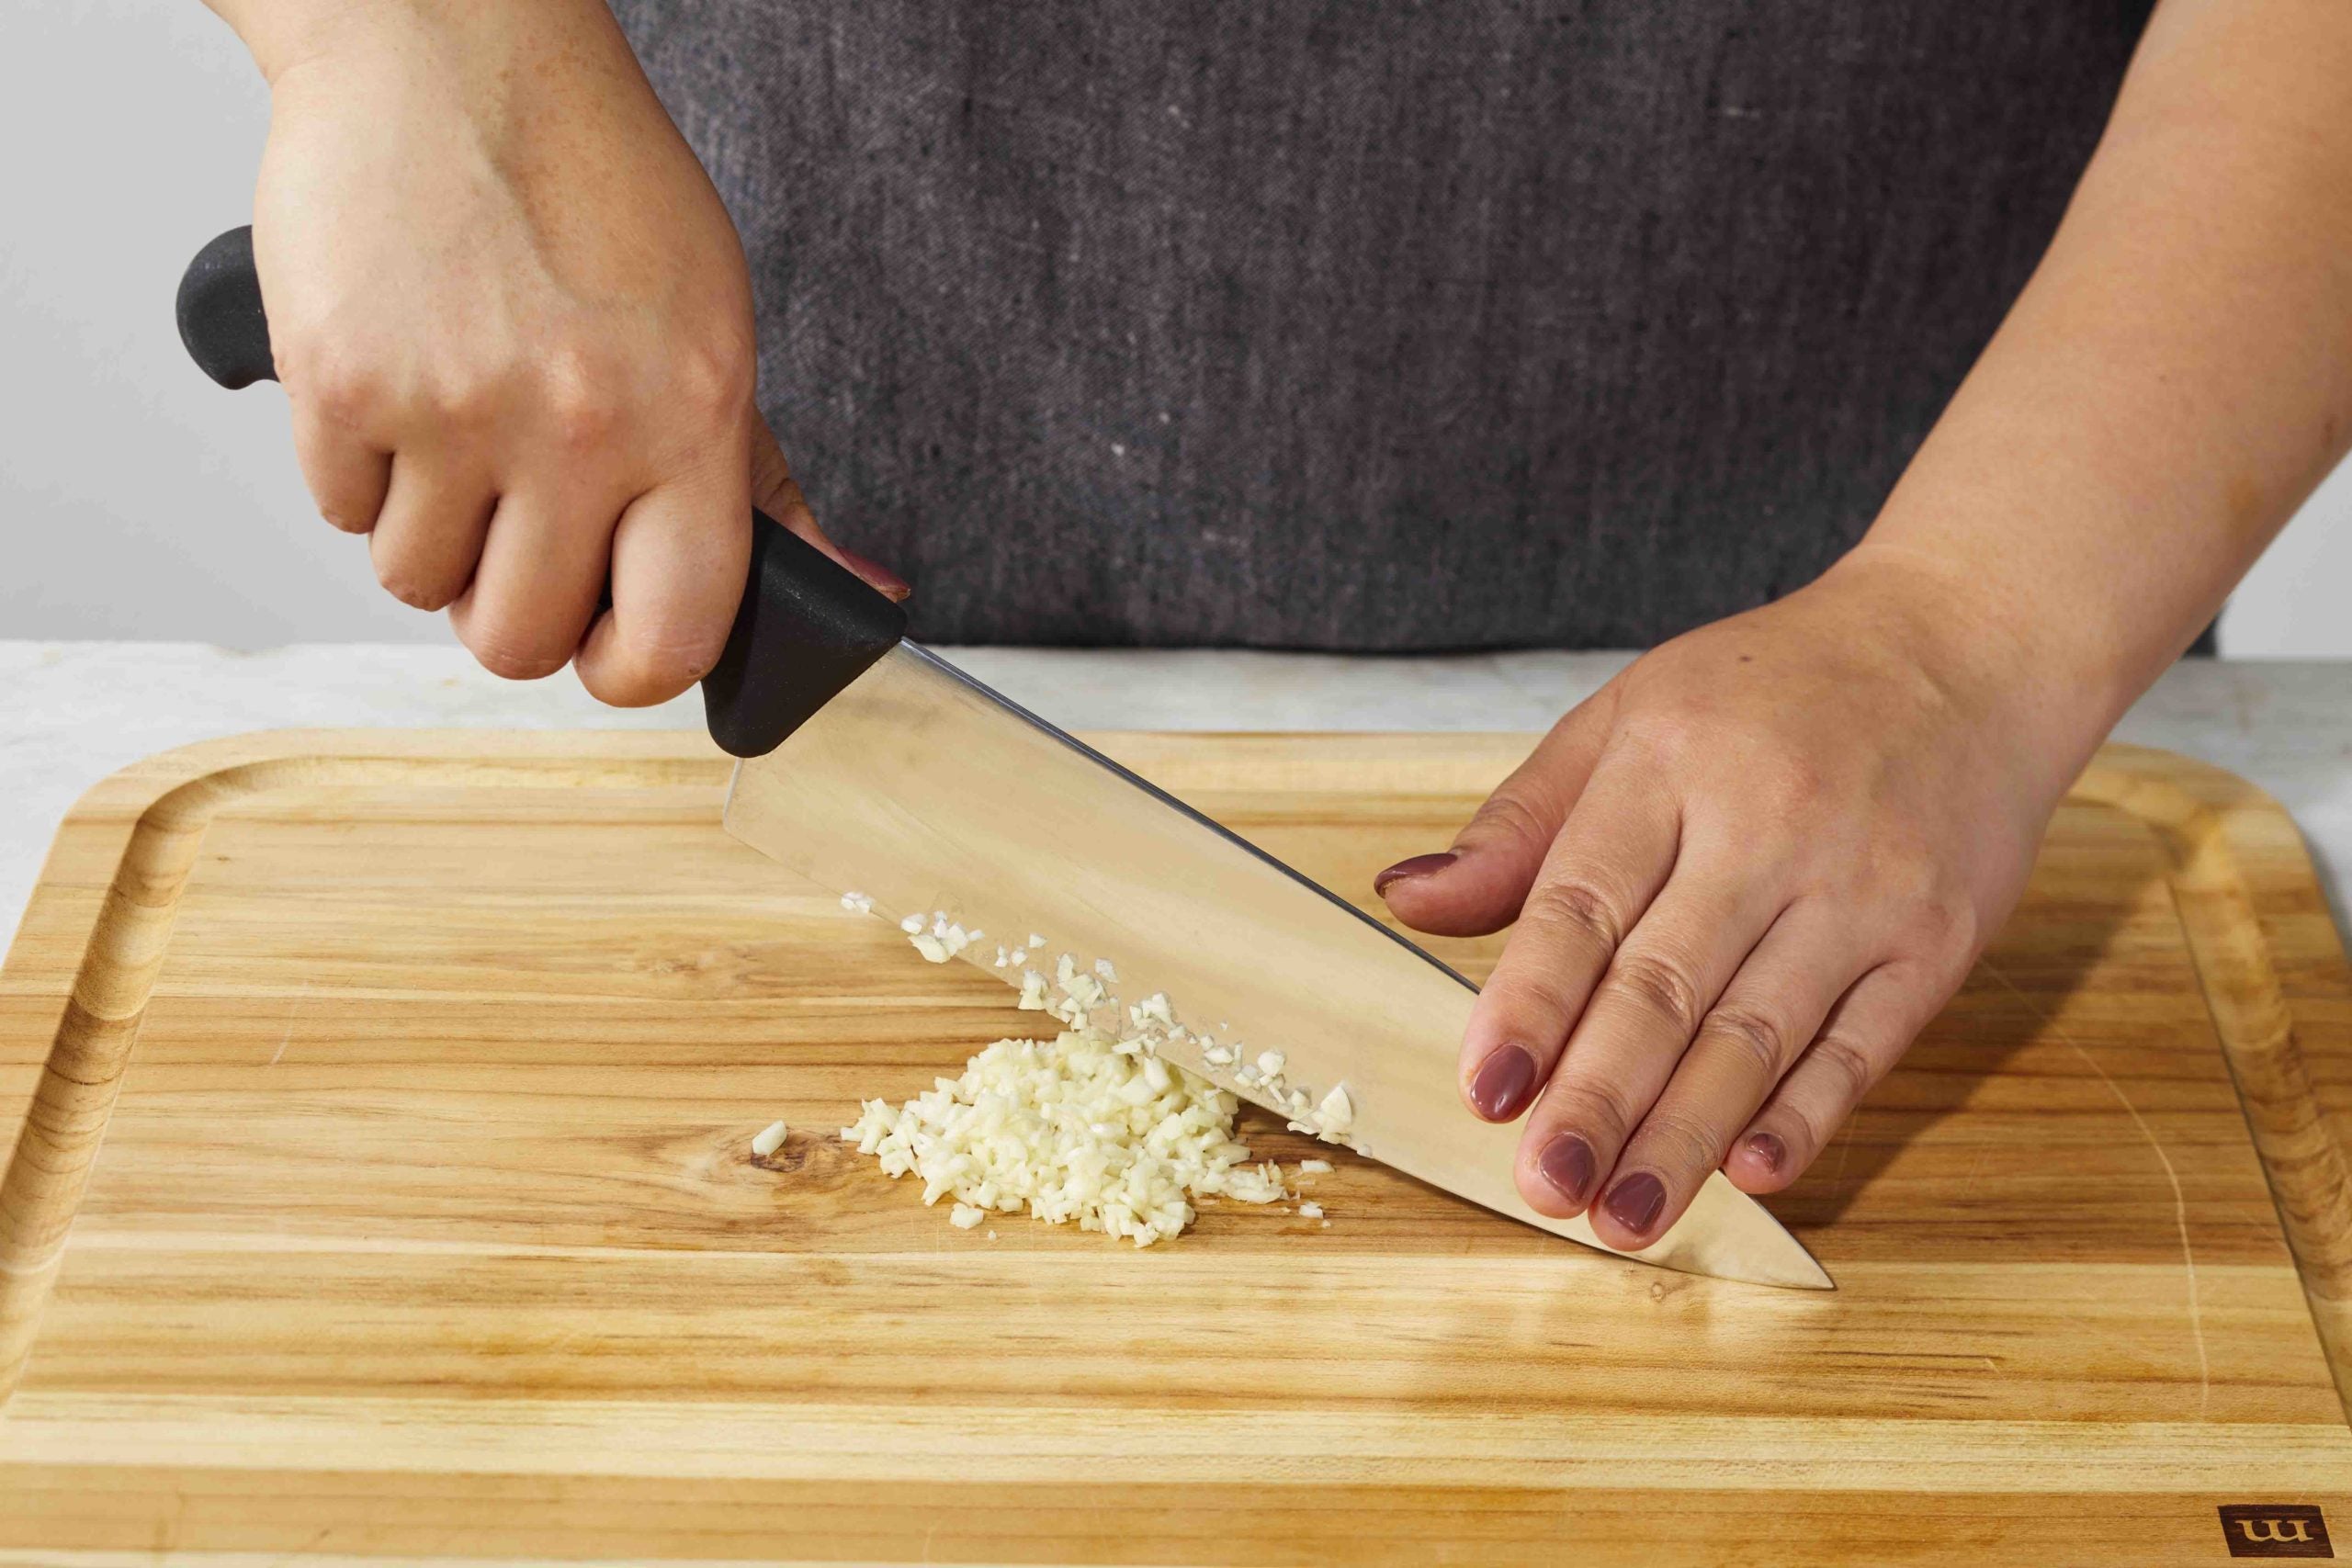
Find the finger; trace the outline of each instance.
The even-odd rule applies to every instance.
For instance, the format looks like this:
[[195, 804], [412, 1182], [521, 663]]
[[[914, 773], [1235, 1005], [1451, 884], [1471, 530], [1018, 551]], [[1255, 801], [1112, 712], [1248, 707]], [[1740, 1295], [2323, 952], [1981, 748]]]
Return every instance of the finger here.
[[755, 418], [752, 434], [751, 482], [753, 506], [823, 552], [895, 602], [905, 600], [912, 592], [910, 585], [894, 571], [835, 543], [820, 526], [790, 469], [790, 466], [765, 421]]
[[402, 453], [392, 461], [390, 484], [368, 537], [371, 560], [380, 585], [404, 604], [430, 612], [446, 608], [462, 594], [472, 579], [497, 499], [489, 477], [476, 468], [426, 452]]
[[297, 398], [292, 404], [292, 425], [298, 463], [314, 502], [325, 521], [345, 533], [367, 534], [375, 526], [387, 496], [392, 464], [391, 453], [361, 437], [352, 424], [319, 407], [315, 399]]
[[[1682, 863], [1618, 950], [1576, 1024], [1564, 1055], [1528, 1117], [1518, 1159], [1518, 1181], [1522, 1195], [1541, 1212], [1566, 1217], [1590, 1203], [1633, 1133], [1668, 1082], [1707, 1012], [1785, 904], [1778, 884], [1722, 850], [1700, 856], [1686, 846]], [[1616, 1245], [1603, 1213], [1594, 1210], [1595, 1230]], [[1643, 1227], [1623, 1221], [1613, 1227], [1620, 1236]]]
[[1545, 1080], [1620, 943], [1667, 881], [1678, 850], [1679, 815], [1668, 798], [1652, 785], [1645, 770], [1602, 766], [1551, 847], [1495, 970], [1474, 1004], [1458, 1066], [1464, 1100], [1475, 1113], [1488, 1121], [1509, 1122], [1523, 1111]]
[[1898, 961], [1871, 969], [1832, 1009], [1816, 1035], [1745, 1130], [1724, 1168], [1735, 1185], [1753, 1194], [1783, 1190], [1808, 1168], [1864, 1096], [1889, 1071], [1958, 983], [1942, 984], [1917, 962]]
[[1491, 794], [1445, 852], [1415, 856], [1387, 867], [1374, 877], [1374, 889], [1402, 922], [1413, 929], [1444, 935], [1484, 935], [1516, 919], [1547, 853], [1590, 778], [1610, 732], [1615, 703], [1612, 690], [1606, 688], [1556, 723], [1524, 762]]
[[[567, 522], [551, 493], [544, 490], [508, 491], [495, 507], [472, 583], [450, 607], [451, 621], [460, 640], [488, 671], [509, 679], [530, 680], [551, 674], [570, 661], [588, 626], [605, 579], [611, 528], [587, 514]], [[574, 502], [593, 513], [618, 504]]]
[[624, 512], [611, 541], [611, 608], [595, 619], [574, 660], [581, 682], [597, 700], [617, 706], [639, 706], [665, 701], [692, 686], [715, 665], [725, 647], [744, 589], [750, 556], [750, 514], [747, 492], [729, 467], [699, 482], [673, 482], [639, 498]]
[[1874, 944], [1850, 913], [1811, 900], [1784, 909], [1724, 988], [1618, 1159], [1594, 1217], [1596, 1232], [1612, 1246], [1634, 1249], [1661, 1235], [1676, 1223], [1708, 1176], [1723, 1163], [1751, 1119], [1817, 1032], [1837, 1000], [1871, 964]]

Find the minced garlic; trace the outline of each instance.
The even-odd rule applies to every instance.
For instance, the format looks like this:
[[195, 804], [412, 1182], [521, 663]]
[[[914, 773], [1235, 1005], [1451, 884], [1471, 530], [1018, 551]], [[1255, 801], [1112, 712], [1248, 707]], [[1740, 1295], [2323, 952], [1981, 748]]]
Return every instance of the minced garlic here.
[[[1007, 1038], [972, 1056], [960, 1077], [935, 1079], [934, 1089], [894, 1109], [886, 1100], [865, 1100], [856, 1122], [841, 1133], [892, 1177], [921, 1175], [927, 1205], [953, 1196], [952, 1224], [972, 1230], [992, 1213], [1020, 1213], [1129, 1238], [1139, 1247], [1178, 1235], [1197, 1217], [1193, 1200], [1216, 1196], [1261, 1205], [1294, 1198], [1274, 1162], [1253, 1163], [1235, 1134], [1237, 1095], [1159, 1056], [1160, 1045], [1189, 1039], [1165, 994], [1124, 1010], [1105, 984], [1117, 984], [1117, 969], [1105, 958], [1083, 967], [1074, 954], [1059, 954], [1050, 976], [1025, 965], [1045, 940], [1033, 932], [1025, 948], [996, 948], [992, 967], [1020, 972], [1020, 1008], [1049, 1014], [1066, 1026], [1052, 1041]], [[1353, 1110], [1344, 1086], [1333, 1086], [1315, 1109], [1306, 1091], [1283, 1084], [1287, 1059], [1278, 1049], [1248, 1054], [1205, 1034], [1192, 1035], [1203, 1059], [1290, 1114], [1294, 1129], [1345, 1143]], [[899, 928], [927, 961], [945, 964], [982, 937], [936, 912], [906, 916]], [[1329, 1171], [1329, 1162], [1311, 1159], [1301, 1169]], [[1301, 1204], [1302, 1216], [1320, 1218], [1318, 1206]]]
[[857, 1122], [842, 1133], [893, 1177], [922, 1177], [926, 1204], [951, 1196], [957, 1201], [952, 1222], [968, 1230], [989, 1212], [1016, 1213], [1130, 1238], [1140, 1247], [1177, 1235], [1197, 1216], [1193, 1200], [1216, 1195], [1262, 1204], [1286, 1195], [1275, 1167], [1247, 1165], [1250, 1150], [1234, 1137], [1234, 1097], [1152, 1056], [1125, 1053], [1099, 1030], [1068, 1030], [1050, 1042], [1004, 1039], [973, 1057], [963, 1074], [894, 1109], [886, 1100], [865, 1100]]

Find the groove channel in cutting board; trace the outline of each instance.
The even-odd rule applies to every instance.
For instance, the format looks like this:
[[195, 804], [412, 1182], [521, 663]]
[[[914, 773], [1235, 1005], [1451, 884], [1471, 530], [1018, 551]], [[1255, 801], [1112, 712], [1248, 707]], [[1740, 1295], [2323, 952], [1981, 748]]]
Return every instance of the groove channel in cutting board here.
[[[920, 962], [893, 931], [787, 877], [718, 829], [725, 763], [696, 737], [322, 733], [248, 737], [158, 758], [97, 787], [66, 822], [0, 978], [0, 1122], [15, 1143], [0, 1198], [0, 1561], [168, 1550], [616, 1560], [1430, 1562], [1448, 1544], [1481, 1562], [1549, 1561], [1570, 1534], [1587, 1560], [2199, 1562], [2221, 1558], [2220, 1504], [2317, 1503], [2352, 1529], [2352, 1441], [2330, 1372], [2352, 1287], [2341, 1127], [2352, 1102], [2352, 984], [2293, 824], [2242, 781], [2163, 754], [2110, 749], [2062, 810], [2024, 905], [1966, 987], [1801, 1187], [1771, 1203], [1840, 1281], [1820, 1297], [1671, 1276], [1563, 1245], [1350, 1157], [1309, 1185], [1334, 1224], [1229, 1205], [1149, 1254], [1014, 1219], [963, 1234], [830, 1137], [862, 1095], [910, 1095], [986, 1041], [1034, 1026], [985, 976]], [[1526, 749], [1526, 737], [1114, 737], [1104, 749], [1352, 897], [1386, 861], [1439, 843]], [[1258, 1116], [1252, 1148], [1291, 1164], [1310, 1147]], [[764, 1164], [748, 1142], [778, 1115], [793, 1134]], [[1436, 943], [1476, 976], [1498, 946]]]

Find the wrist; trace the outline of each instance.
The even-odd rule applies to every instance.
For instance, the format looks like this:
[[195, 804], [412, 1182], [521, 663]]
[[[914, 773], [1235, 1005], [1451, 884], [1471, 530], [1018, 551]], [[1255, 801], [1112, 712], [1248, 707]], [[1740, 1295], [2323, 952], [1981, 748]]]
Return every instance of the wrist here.
[[2054, 806], [2135, 694], [2123, 673], [2094, 646], [2078, 648], [1979, 567], [1866, 538], [1807, 589], [1849, 606], [1872, 637], [1909, 664], [1957, 716], [2034, 771], [2029, 784]]

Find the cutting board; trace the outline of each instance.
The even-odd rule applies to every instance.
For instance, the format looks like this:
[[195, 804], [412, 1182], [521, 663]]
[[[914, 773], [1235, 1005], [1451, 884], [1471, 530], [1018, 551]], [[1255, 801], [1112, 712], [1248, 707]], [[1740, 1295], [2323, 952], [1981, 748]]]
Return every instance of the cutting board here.
[[[964, 1233], [833, 1136], [861, 1096], [910, 1097], [985, 1043], [1034, 1024], [987, 976], [923, 963], [883, 922], [850, 914], [720, 832], [724, 761], [694, 736], [317, 733], [252, 736], [164, 755], [98, 785], [66, 820], [0, 978], [0, 1561], [145, 1564], [168, 1552], [503, 1561], [2141, 1563], [2229, 1562], [2231, 1529], [2271, 1548], [2352, 1529], [2352, 1213], [2340, 1141], [2352, 1111], [2352, 980], [2294, 826], [2251, 785], [2173, 755], [2108, 750], [2061, 809], [2025, 902], [1959, 996], [1798, 1187], [1770, 1203], [1838, 1279], [1835, 1293], [1780, 1292], [1664, 1273], [1525, 1230], [1343, 1153], [1306, 1187], [1330, 1219], [1213, 1205], [1193, 1235], [1148, 1251], [1012, 1217]], [[1440, 844], [1526, 749], [1526, 737], [1107, 735], [1103, 749], [1353, 897], [1386, 861]], [[1251, 1147], [1289, 1165], [1307, 1144], [1252, 1112]], [[1488, 941], [1435, 944], [1474, 976], [1497, 953]], [[794, 1130], [772, 1158], [749, 1144], [775, 1117]]]

